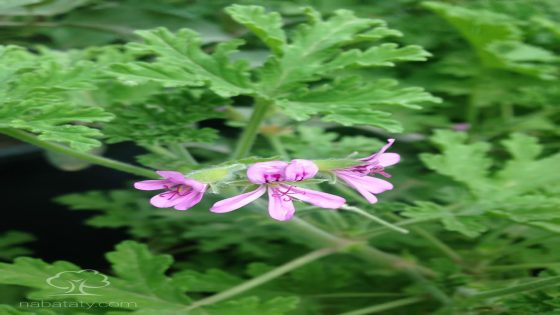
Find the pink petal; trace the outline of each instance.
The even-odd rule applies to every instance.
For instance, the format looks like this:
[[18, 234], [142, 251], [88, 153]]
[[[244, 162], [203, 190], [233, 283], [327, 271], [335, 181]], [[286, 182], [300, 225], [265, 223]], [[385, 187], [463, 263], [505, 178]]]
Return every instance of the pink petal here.
[[285, 181], [299, 181], [310, 178], [314, 177], [318, 171], [318, 167], [313, 161], [301, 159], [293, 159], [290, 163], [285, 169]]
[[145, 181], [141, 181], [134, 183], [134, 187], [137, 189], [142, 190], [158, 190], [165, 189], [173, 184], [167, 180], [143, 180]]
[[389, 182], [382, 179], [377, 178], [369, 176], [362, 176], [353, 174], [349, 172], [336, 172], [337, 176], [348, 181], [351, 181], [357, 185], [362, 186], [367, 190], [371, 192], [376, 194], [381, 193], [385, 191], [393, 189], [393, 185]]
[[400, 161], [400, 155], [396, 153], [383, 153], [377, 157], [379, 164], [380, 165], [384, 167], [390, 166], [396, 164]]
[[150, 203], [154, 206], [160, 208], [165, 208], [172, 207], [180, 203], [191, 195], [192, 194], [188, 194], [184, 196], [182, 196], [176, 195], [171, 198], [170, 199], [168, 195], [159, 194], [154, 196], [150, 199]]
[[[335, 209], [339, 208], [345, 204], [346, 200], [343, 198], [335, 195], [313, 190], [297, 187], [292, 186], [290, 196], [291, 196], [297, 199], [321, 208]], [[288, 188], [286, 185], [282, 187]]]
[[288, 164], [288, 163], [281, 161], [272, 161], [268, 162], [262, 162], [256, 163], [250, 166], [247, 170], [247, 176], [249, 180], [253, 183], [258, 184], [262, 184], [272, 182], [284, 181], [284, 170]]
[[183, 174], [179, 172], [173, 171], [156, 171], [157, 174], [172, 182], [176, 184], [184, 184], [185, 182], [185, 178]]
[[184, 199], [174, 207], [177, 210], [186, 210], [194, 206], [199, 203], [204, 195], [204, 192], [194, 192], [190, 194], [187, 196], [189, 197]]
[[193, 190], [197, 191], [198, 192], [205, 192], [208, 185], [192, 179], [186, 178], [183, 183], [193, 188]]
[[216, 202], [212, 207], [210, 211], [217, 213], [223, 213], [232, 211], [240, 208], [246, 205], [262, 196], [266, 191], [267, 187], [261, 184], [256, 190]]
[[360, 159], [360, 160], [370, 162], [375, 160], [387, 150], [390, 148], [395, 141], [395, 139], [388, 139], [388, 143], [384, 146], [377, 152], [368, 157]]
[[277, 188], [271, 188], [268, 190], [269, 200], [269, 204], [268, 211], [269, 209], [269, 214], [272, 218], [280, 221], [284, 221], [289, 220], [294, 216], [295, 210], [292, 200], [290, 197], [279, 192]]
[[385, 191], [394, 188], [392, 184], [384, 180], [372, 177], [355, 175], [349, 172], [339, 171], [340, 172], [335, 172], [337, 176], [349, 185], [355, 189], [371, 203], [377, 202], [377, 198], [372, 194], [377, 193], [381, 193]]

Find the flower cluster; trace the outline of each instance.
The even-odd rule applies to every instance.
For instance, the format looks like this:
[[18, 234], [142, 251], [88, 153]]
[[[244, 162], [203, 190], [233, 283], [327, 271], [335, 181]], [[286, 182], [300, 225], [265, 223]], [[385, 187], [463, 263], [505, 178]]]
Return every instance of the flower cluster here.
[[[344, 198], [331, 194], [310, 189], [302, 188], [299, 184], [316, 176], [320, 170], [312, 160], [296, 159], [290, 162], [274, 161], [256, 163], [249, 166], [246, 173], [248, 182], [258, 185], [254, 190], [216, 202], [209, 210], [215, 213], [223, 213], [236, 210], [258, 199], [268, 192], [268, 210], [271, 217], [277, 220], [283, 221], [291, 219], [295, 213], [294, 200], [302, 201], [321, 208], [332, 209], [338, 209], [347, 203]], [[376, 194], [392, 189], [393, 185], [387, 181], [374, 176], [391, 177], [384, 168], [400, 162], [400, 156], [395, 153], [386, 153], [387, 149], [393, 144], [394, 139], [389, 139], [387, 144], [379, 151], [367, 157], [358, 159], [356, 165], [332, 170], [333, 174], [349, 186], [355, 189], [371, 203], [377, 202]], [[187, 178], [181, 173], [173, 171], [160, 171], [156, 173], [164, 178], [159, 180], [146, 180], [135, 183], [134, 187], [141, 190], [166, 190], [150, 199], [151, 204], [159, 208], [173, 207], [178, 210], [187, 210], [200, 202], [209, 185], [193, 179]]]

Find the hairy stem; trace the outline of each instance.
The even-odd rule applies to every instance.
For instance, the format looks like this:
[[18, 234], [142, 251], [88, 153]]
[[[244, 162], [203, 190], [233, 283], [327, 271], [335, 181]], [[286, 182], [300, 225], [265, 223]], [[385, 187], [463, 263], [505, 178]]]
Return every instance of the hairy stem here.
[[404, 306], [412, 304], [419, 303], [425, 299], [418, 297], [412, 297], [410, 298], [406, 298], [394, 301], [388, 302], [367, 307], [340, 314], [341, 315], [361, 315], [378, 313], [384, 311]]
[[185, 313], [202, 306], [217, 303], [235, 296], [268, 282], [302, 266], [311, 262], [332, 254], [338, 251], [338, 248], [323, 248], [306, 254], [261, 275], [236, 286], [204, 299], [197, 301], [185, 309]]
[[255, 140], [261, 124], [267, 112], [270, 105], [268, 102], [260, 99], [256, 99], [254, 107], [253, 112], [238, 141], [234, 152], [232, 156], [233, 160], [239, 159], [245, 157], [250, 151], [253, 145]]
[[548, 268], [556, 268], [560, 267], [560, 262], [539, 262], [535, 263], [528, 263], [508, 265], [497, 265], [484, 267], [485, 272], [486, 271], [507, 271], [523, 269]]
[[500, 297], [508, 295], [521, 293], [531, 291], [538, 290], [560, 285], [560, 276], [551, 277], [517, 285], [511, 287], [480, 292], [466, 298], [470, 300], [475, 299], [484, 299]]
[[403, 228], [397, 226], [380, 218], [369, 213], [357, 207], [351, 206], [343, 206], [341, 209], [348, 211], [350, 211], [356, 213], [373, 221], [388, 228], [401, 233], [405, 234], [409, 233], [409, 231]]
[[78, 151], [66, 146], [41, 140], [36, 136], [30, 133], [20, 130], [9, 128], [1, 128], [0, 133], [2, 133], [18, 140], [29, 143], [41, 148], [55, 152], [65, 154], [91, 163], [125, 172], [144, 177], [152, 178], [156, 177], [155, 171], [110, 159], [85, 152]]

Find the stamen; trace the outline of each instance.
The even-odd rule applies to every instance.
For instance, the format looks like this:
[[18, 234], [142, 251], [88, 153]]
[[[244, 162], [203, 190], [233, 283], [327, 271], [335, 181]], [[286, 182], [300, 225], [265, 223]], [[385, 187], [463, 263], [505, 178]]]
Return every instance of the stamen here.
[[274, 189], [274, 193], [273, 196], [276, 197], [282, 197], [282, 200], [287, 202], [288, 201], [292, 201], [294, 198], [291, 196], [289, 196], [295, 194], [298, 192], [293, 192], [292, 190], [294, 186], [287, 186], [287, 187], [286, 191], [281, 191], [280, 188], [272, 188]]
[[168, 200], [171, 200], [177, 196], [177, 195], [182, 197], [187, 195], [192, 191], [192, 187], [187, 185], [179, 184], [181, 185], [174, 185], [172, 186], [164, 185], [164, 188], [168, 190], [167, 191], [163, 193], [159, 194], [159, 196], [163, 197], [167, 197]]
[[378, 174], [379, 174], [387, 178], [389, 178], [392, 176], [384, 171], [384, 167], [377, 165], [372, 168], [370, 172], [371, 175]]

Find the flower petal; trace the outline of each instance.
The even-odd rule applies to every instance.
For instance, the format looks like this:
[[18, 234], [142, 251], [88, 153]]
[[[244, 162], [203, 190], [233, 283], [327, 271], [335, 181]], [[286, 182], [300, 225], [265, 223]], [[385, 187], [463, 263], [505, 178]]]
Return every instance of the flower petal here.
[[275, 182], [284, 181], [284, 170], [288, 164], [288, 163], [281, 161], [271, 161], [269, 162], [262, 162], [256, 163], [250, 166], [247, 170], [247, 176], [249, 180], [253, 183], [258, 184], [263, 184], [271, 182]]
[[160, 208], [165, 208], [172, 207], [180, 203], [184, 200], [189, 197], [190, 194], [182, 196], [181, 196], [177, 194], [170, 198], [169, 195], [169, 191], [168, 193], [164, 193], [153, 196], [150, 200], [150, 203], [154, 206]]
[[302, 181], [302, 180], [314, 177], [318, 171], [318, 167], [313, 161], [301, 159], [293, 159], [290, 163], [285, 169], [285, 181]]
[[343, 179], [351, 181], [356, 184], [365, 188], [366, 190], [376, 194], [384, 192], [393, 189], [393, 185], [389, 182], [385, 180], [369, 176], [363, 176], [357, 175], [347, 172], [336, 172], [337, 176]]
[[193, 191], [192, 193], [187, 196], [189, 197], [184, 199], [174, 207], [177, 210], [186, 210], [194, 206], [199, 203], [204, 195], [204, 192], [197, 192]]
[[183, 174], [179, 172], [173, 171], [156, 171], [157, 174], [172, 182], [176, 184], [184, 184], [185, 182], [185, 178]]
[[392, 145], [395, 141], [395, 139], [387, 139], [388, 143], [382, 147], [379, 151], [365, 158], [359, 159], [362, 161], [372, 162], [376, 160], [379, 156], [385, 153]]
[[267, 187], [261, 184], [256, 190], [229, 198], [217, 202], [211, 207], [210, 211], [217, 213], [223, 213], [232, 211], [240, 208], [246, 205], [262, 196], [266, 191]]
[[335, 172], [337, 176], [349, 185], [355, 189], [371, 203], [377, 203], [377, 198], [373, 193], [381, 193], [385, 191], [394, 188], [392, 184], [384, 180], [372, 177], [355, 175], [349, 172], [342, 172], [338, 171], [340, 172]]
[[183, 183], [193, 188], [193, 190], [194, 190], [198, 192], [205, 192], [208, 186], [208, 185], [198, 181], [192, 179], [186, 178]]
[[[292, 186], [290, 196], [297, 199], [321, 208], [335, 209], [339, 208], [345, 204], [346, 200], [343, 198], [335, 195], [314, 190], [307, 189], [299, 187]], [[288, 189], [290, 188], [287, 186], [282, 186]]]
[[396, 164], [400, 161], [400, 155], [396, 153], [384, 153], [380, 155], [379, 155], [377, 159], [380, 165], [384, 167], [390, 166]]
[[269, 204], [268, 211], [269, 209], [269, 214], [272, 218], [280, 221], [284, 221], [289, 220], [294, 216], [295, 210], [292, 200], [289, 196], [281, 194], [278, 190], [278, 188], [269, 188], [268, 192], [269, 200]]
[[174, 184], [167, 180], [162, 179], [164, 180], [147, 180], [136, 182], [135, 181], [134, 186], [136, 189], [143, 190], [158, 190], [165, 189], [170, 186]]

